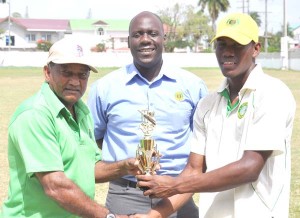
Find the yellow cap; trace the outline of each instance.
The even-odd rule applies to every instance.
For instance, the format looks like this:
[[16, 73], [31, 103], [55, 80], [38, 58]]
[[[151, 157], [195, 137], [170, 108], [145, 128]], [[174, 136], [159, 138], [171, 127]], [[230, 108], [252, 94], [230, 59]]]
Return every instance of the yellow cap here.
[[251, 41], [258, 42], [258, 39], [259, 31], [257, 23], [252, 19], [252, 17], [246, 14], [240, 13], [234, 13], [228, 15], [219, 21], [217, 28], [216, 35], [211, 41], [212, 42], [218, 38], [221, 37], [228, 37], [232, 39], [242, 45], [245, 45], [250, 43]]

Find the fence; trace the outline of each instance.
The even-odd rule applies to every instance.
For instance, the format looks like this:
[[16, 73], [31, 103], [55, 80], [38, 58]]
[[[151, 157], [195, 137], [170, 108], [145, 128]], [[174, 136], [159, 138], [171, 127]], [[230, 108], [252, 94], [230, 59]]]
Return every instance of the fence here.
[[[164, 61], [172, 64], [179, 67], [219, 67], [214, 53], [164, 53], [163, 56]], [[0, 66], [12, 66], [21, 67], [19, 66], [43, 67], [46, 62], [47, 56], [47, 52], [36, 52], [14, 51], [0, 51]], [[98, 67], [120, 67], [132, 62], [132, 57], [130, 52], [124, 52], [120, 53], [116, 52], [98, 53], [93, 52], [91, 55], [91, 63]], [[280, 53], [261, 53], [257, 59], [257, 63], [259, 63], [265, 68], [277, 69], [281, 69], [282, 63], [282, 58], [280, 57]], [[289, 69], [292, 70], [300, 71], [300, 50], [298, 51], [293, 51], [289, 52]]]

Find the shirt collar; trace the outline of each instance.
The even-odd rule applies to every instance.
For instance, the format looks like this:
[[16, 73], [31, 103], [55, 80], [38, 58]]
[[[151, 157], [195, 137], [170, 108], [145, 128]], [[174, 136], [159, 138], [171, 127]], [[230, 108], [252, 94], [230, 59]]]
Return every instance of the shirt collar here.
[[[262, 74], [263, 72], [260, 64], [256, 64], [256, 65], [252, 70], [249, 75], [244, 85], [240, 91], [241, 94], [244, 90], [256, 90], [258, 83], [260, 79], [259, 78]], [[226, 77], [221, 84], [217, 91], [218, 93], [222, 93], [226, 88], [229, 92], [229, 85]]]
[[[65, 106], [59, 99], [52, 90], [47, 82], [44, 82], [41, 89], [42, 94], [46, 97], [48, 102], [49, 108], [52, 112], [53, 114], [57, 115], [63, 110], [67, 110]], [[81, 110], [84, 114], [88, 114], [89, 113], [89, 109], [81, 99], [78, 100], [78, 101], [74, 106]]]
[[[155, 79], [153, 82], [162, 79], [160, 78], [165, 78], [176, 81], [176, 77], [174, 73], [173, 72], [172, 68], [168, 67], [163, 64], [160, 71], [159, 75]], [[127, 79], [125, 80], [127, 84], [128, 83], [133, 80], [136, 76], [140, 76], [139, 77], [144, 79], [138, 70], [133, 63], [128, 65], [127, 64], [126, 69], [127, 74], [126, 77]]]
[[168, 78], [168, 79], [176, 81], [176, 74], [174, 73], [175, 69], [174, 70], [172, 66], [168, 66], [164, 64], [163, 63], [160, 73], [161, 74]]
[[256, 64], [256, 65], [251, 72], [243, 87], [243, 89], [245, 89], [256, 90], [258, 86], [261, 79], [259, 78], [262, 76], [263, 72], [262, 68], [260, 64]]

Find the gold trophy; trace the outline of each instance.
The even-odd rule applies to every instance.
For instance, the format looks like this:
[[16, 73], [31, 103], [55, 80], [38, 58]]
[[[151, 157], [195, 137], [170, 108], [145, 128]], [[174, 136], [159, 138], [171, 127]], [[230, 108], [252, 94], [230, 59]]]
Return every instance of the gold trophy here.
[[142, 173], [146, 175], [153, 175], [159, 163], [160, 159], [160, 155], [158, 149], [157, 151], [157, 146], [154, 139], [152, 139], [152, 133], [156, 125], [156, 122], [154, 118], [154, 112], [152, 112], [148, 110], [139, 110], [142, 116], [142, 122], [140, 126], [140, 128], [144, 134], [144, 138], [140, 140], [140, 144], [138, 145], [136, 153], [136, 157], [139, 161], [139, 165], [138, 166]]

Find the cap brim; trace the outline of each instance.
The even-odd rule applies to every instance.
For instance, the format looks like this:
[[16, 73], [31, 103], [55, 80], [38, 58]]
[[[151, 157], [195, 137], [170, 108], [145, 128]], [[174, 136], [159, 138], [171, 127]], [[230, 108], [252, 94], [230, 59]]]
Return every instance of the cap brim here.
[[234, 29], [229, 28], [217, 34], [211, 41], [211, 43], [217, 39], [218, 38], [223, 37], [227, 37], [232, 39], [242, 45], [246, 45], [250, 43], [252, 40], [252, 39], [245, 35], [240, 33], [240, 32], [235, 31]]
[[50, 62], [52, 62], [56, 64], [69, 64], [73, 63], [76, 64], [80, 64], [88, 66], [94, 73], [98, 73], [98, 70], [89, 63], [86, 59], [82, 58], [74, 58], [76, 59], [72, 58], [71, 59], [65, 58], [60, 58], [58, 59], [48, 60], [48, 64]]

